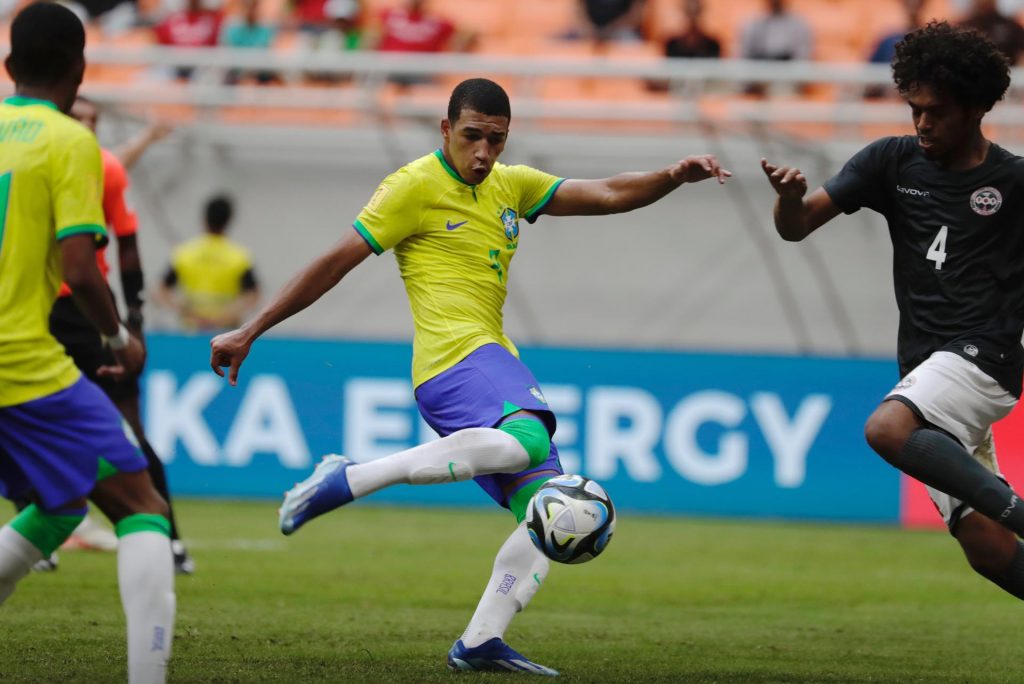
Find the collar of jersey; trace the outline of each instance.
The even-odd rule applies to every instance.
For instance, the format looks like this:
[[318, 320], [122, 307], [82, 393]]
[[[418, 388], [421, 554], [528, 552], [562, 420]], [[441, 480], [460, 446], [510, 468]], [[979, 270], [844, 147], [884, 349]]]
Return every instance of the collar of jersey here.
[[445, 158], [441, 149], [435, 150], [434, 154], [448, 174], [453, 178], [462, 184], [469, 187], [472, 190], [474, 201], [477, 199], [476, 192], [478, 186], [466, 182], [448, 163]]
[[4, 105], [5, 104], [16, 106], [43, 105], [56, 111], [60, 111], [56, 104], [48, 100], [21, 96], [11, 96], [3, 100]]

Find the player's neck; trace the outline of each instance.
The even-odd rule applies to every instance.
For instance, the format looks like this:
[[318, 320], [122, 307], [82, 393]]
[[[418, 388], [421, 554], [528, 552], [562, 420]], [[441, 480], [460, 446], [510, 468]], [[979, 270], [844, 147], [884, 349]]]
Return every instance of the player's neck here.
[[991, 144], [984, 136], [979, 128], [967, 139], [963, 145], [957, 147], [955, 152], [945, 159], [940, 161], [941, 165], [950, 170], [959, 171], [966, 171], [977, 167], [984, 163], [987, 157]]
[[60, 94], [55, 88], [26, 86], [17, 86], [14, 93], [17, 97], [30, 99], [47, 101], [54, 104], [59, 108], [63, 99]]

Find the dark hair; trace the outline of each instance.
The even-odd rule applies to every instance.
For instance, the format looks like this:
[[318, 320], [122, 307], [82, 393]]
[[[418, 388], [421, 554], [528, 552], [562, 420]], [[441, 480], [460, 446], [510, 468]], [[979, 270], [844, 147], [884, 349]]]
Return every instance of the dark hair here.
[[1002, 98], [1010, 84], [1009, 61], [987, 37], [972, 30], [955, 27], [944, 21], [932, 21], [925, 26], [909, 33], [895, 46], [895, 56], [892, 64], [893, 78], [899, 92], [906, 93], [918, 86], [927, 86], [954, 99], [960, 105], [971, 108], [977, 107], [988, 111]]
[[26, 7], [15, 17], [10, 29], [10, 66], [13, 77], [18, 84], [32, 86], [52, 86], [65, 79], [76, 66], [84, 60], [85, 33], [83, 25], [76, 15], [64, 6], [48, 2], [37, 2]]
[[482, 78], [476, 78], [463, 81], [455, 87], [450, 97], [448, 108], [448, 119], [453, 125], [464, 109], [469, 109], [488, 116], [502, 116], [511, 119], [510, 101], [507, 94], [501, 86], [490, 80]]
[[208, 201], [205, 214], [207, 227], [214, 232], [223, 232], [230, 220], [233, 212], [233, 205], [231, 199], [225, 196], [216, 196]]

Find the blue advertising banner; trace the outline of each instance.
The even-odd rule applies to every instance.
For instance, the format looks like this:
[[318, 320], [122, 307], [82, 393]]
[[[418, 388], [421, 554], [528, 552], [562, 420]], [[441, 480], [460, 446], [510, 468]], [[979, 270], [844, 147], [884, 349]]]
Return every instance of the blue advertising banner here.
[[[619, 509], [661, 513], [899, 522], [899, 474], [871, 452], [863, 438], [863, 422], [897, 378], [893, 361], [551, 348], [523, 348], [520, 355], [534, 373], [559, 422], [555, 437], [566, 472], [578, 472], [604, 483]], [[276, 497], [310, 472], [323, 453], [343, 453], [358, 461], [372, 460], [436, 437], [418, 416], [409, 381], [411, 347], [407, 344], [262, 338], [254, 347], [234, 388], [208, 367], [209, 338], [153, 334], [149, 338], [149, 362], [143, 390], [145, 424], [150, 441], [166, 463], [174, 492], [187, 495]], [[471, 482], [439, 486], [399, 486], [372, 495], [375, 501], [485, 505], [491, 501]]]

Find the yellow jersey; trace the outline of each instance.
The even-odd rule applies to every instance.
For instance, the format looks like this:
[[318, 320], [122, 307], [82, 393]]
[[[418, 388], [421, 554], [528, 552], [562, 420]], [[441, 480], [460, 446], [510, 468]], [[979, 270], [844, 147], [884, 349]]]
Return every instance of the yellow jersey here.
[[466, 184], [438, 150], [406, 165], [384, 179], [353, 225], [378, 255], [393, 248], [408, 297], [415, 327], [412, 374], [415, 387], [455, 365], [474, 350], [488, 343], [499, 343], [515, 355], [519, 353], [503, 331], [503, 305], [506, 297], [510, 263], [518, 245], [520, 217], [532, 223], [564, 180], [526, 166], [495, 164], [487, 178], [477, 186]]
[[206, 233], [177, 247], [172, 255], [172, 267], [185, 302], [184, 321], [188, 326], [197, 320], [218, 318], [236, 301], [243, 291], [244, 276], [252, 270], [252, 263], [249, 253], [246, 249], [222, 235]]
[[14, 96], [0, 104], [0, 308], [0, 407], [20, 404], [61, 391], [76, 382], [81, 374], [49, 331], [48, 318], [62, 280], [61, 256], [58, 241], [74, 234], [91, 233], [105, 239], [102, 193], [103, 168], [97, 138], [86, 128], [61, 112], [51, 102]]

